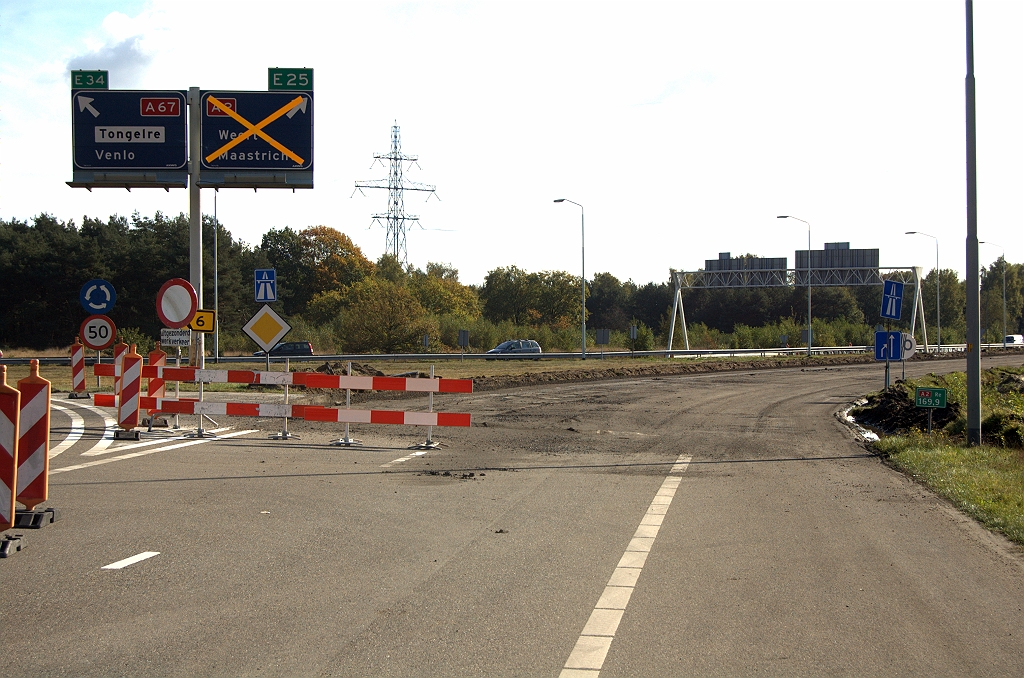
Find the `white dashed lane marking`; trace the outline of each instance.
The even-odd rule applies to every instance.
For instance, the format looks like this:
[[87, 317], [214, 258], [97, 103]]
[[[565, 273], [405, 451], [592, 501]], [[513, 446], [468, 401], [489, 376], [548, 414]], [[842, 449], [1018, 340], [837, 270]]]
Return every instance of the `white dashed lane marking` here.
[[390, 467], [396, 464], [402, 463], [409, 460], [419, 456], [425, 455], [427, 451], [423, 449], [422, 451], [418, 451], [404, 457], [397, 459], [391, 461], [381, 465], [381, 468], [385, 468]]
[[559, 678], [596, 678], [602, 668], [622, 617], [677, 489], [692, 457], [680, 456], [665, 479], [636, 530], [581, 633], [561, 673]]
[[101, 569], [108, 570], [117, 570], [153, 557], [160, 554], [157, 552], [151, 552], [147, 551], [113, 563], [102, 567]]
[[258, 432], [258, 430], [242, 430], [218, 436], [217, 438], [206, 438], [187, 441], [154, 449], [142, 450], [137, 452], [110, 457], [80, 464], [50, 470], [50, 475], [72, 471], [153, 454], [160, 452], [217, 441], [246, 434]]

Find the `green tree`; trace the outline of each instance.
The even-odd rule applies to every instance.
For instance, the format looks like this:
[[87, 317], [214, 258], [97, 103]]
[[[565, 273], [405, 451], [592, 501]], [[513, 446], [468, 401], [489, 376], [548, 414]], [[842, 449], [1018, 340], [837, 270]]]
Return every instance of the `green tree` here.
[[437, 335], [437, 325], [426, 317], [426, 312], [407, 287], [382, 278], [370, 277], [354, 285], [349, 293], [350, 303], [345, 313], [343, 330], [346, 349], [355, 352], [388, 353], [410, 351], [419, 346], [423, 334]]

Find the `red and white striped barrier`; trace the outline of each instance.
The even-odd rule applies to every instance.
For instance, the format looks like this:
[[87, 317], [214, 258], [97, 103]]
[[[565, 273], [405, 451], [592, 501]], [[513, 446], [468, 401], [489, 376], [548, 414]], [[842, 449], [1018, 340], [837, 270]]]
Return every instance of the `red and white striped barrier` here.
[[[148, 379], [147, 390], [147, 396], [155, 398], [163, 398], [166, 394], [166, 381], [161, 377], [152, 377]], [[167, 354], [159, 348], [159, 344], [157, 344], [157, 348], [149, 353], [149, 366], [156, 367], [161, 367], [166, 366]], [[159, 411], [155, 408], [149, 408], [146, 413], [151, 417]]]
[[[277, 372], [234, 370], [213, 370], [194, 368], [162, 367], [150, 365], [142, 367], [142, 378], [184, 382], [294, 385], [318, 388], [363, 390], [456, 393], [472, 393], [473, 382], [469, 379], [417, 378], [327, 375], [315, 372]], [[94, 376], [115, 376], [115, 366], [108, 364], [94, 365]]]
[[39, 376], [39, 360], [31, 360], [30, 365], [30, 375], [18, 382], [18, 389], [21, 393], [18, 456], [17, 491], [17, 500], [31, 510], [38, 504], [46, 501], [48, 496], [48, 465], [51, 385], [49, 381]]
[[21, 392], [6, 383], [6, 365], [0, 365], [0, 531], [13, 528], [15, 519], [15, 503], [17, 491], [18, 449]]
[[385, 410], [360, 410], [307, 406], [303, 418], [308, 421], [348, 423], [389, 424], [436, 427], [471, 427], [471, 415], [467, 413], [427, 412], [408, 412]]
[[118, 425], [124, 430], [130, 431], [138, 426], [141, 390], [142, 357], [135, 350], [134, 343], [129, 352], [122, 355], [122, 366], [121, 389], [118, 404]]
[[113, 371], [109, 376], [114, 376], [114, 394], [120, 393], [123, 364], [123, 358], [129, 346], [123, 342], [119, 342], [113, 346], [114, 362], [112, 366]]
[[80, 342], [79, 338], [75, 337], [75, 343], [71, 346], [70, 358], [72, 373], [72, 392], [81, 393], [86, 391], [85, 348]]
[[[361, 410], [304, 405], [292, 405], [277, 403], [240, 403], [202, 402], [192, 399], [156, 398], [140, 397], [141, 408], [154, 408], [163, 413], [194, 415], [209, 415], [289, 418], [323, 422], [382, 424], [447, 427], [470, 427], [472, 415], [465, 413], [431, 412], [409, 412], [386, 410]], [[102, 407], [112, 407], [116, 403], [113, 394], [94, 394], [94, 405]]]

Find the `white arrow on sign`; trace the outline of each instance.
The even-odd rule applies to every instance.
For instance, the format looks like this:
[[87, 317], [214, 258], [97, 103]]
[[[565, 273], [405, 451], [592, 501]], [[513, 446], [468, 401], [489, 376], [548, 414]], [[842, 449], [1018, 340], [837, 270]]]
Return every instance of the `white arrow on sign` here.
[[79, 95], [77, 98], [78, 100], [80, 112], [83, 112], [87, 110], [95, 117], [99, 117], [100, 112], [90, 104], [96, 99]]
[[290, 119], [299, 111], [301, 110], [302, 113], [306, 113], [306, 109], [308, 100], [308, 97], [302, 97], [302, 103], [294, 107], [285, 115]]

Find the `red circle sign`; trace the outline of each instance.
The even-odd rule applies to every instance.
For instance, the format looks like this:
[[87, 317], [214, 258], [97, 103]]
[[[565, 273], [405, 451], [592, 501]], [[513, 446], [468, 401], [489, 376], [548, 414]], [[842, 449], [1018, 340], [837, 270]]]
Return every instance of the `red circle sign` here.
[[116, 326], [110, 318], [104, 315], [91, 315], [85, 319], [80, 328], [80, 336], [82, 344], [91, 350], [102, 350], [107, 348], [115, 342]]
[[181, 329], [190, 323], [198, 308], [198, 298], [194, 288], [188, 281], [180, 278], [175, 278], [166, 282], [158, 292], [156, 304], [157, 315], [166, 327], [173, 329]]

